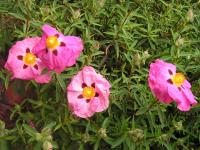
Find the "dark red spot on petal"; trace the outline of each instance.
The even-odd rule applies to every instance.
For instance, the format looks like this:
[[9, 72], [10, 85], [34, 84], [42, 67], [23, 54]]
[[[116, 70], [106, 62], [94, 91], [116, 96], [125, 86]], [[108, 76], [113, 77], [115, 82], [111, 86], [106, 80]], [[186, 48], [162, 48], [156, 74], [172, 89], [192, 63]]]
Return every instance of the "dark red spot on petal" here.
[[23, 69], [26, 69], [28, 66], [24, 64]]
[[178, 87], [178, 90], [181, 91], [181, 87]]
[[171, 84], [173, 84], [173, 81], [170, 79], [168, 79], [167, 82]]
[[95, 87], [95, 83], [92, 83], [91, 87], [92, 86], [94, 89]]
[[30, 49], [28, 48], [26, 48], [26, 53], [30, 53]]
[[83, 97], [82, 93], [81, 95], [80, 95], [76, 98], [82, 99]]
[[53, 53], [56, 57], [58, 55], [58, 51], [57, 50], [53, 50]]
[[65, 46], [66, 45], [63, 41], [62, 43], [61, 41], [60, 46]]
[[59, 34], [55, 34], [56, 37], [59, 38]]
[[48, 53], [48, 49], [46, 47], [45, 52]]
[[98, 97], [99, 95], [96, 91], [95, 97]]
[[37, 71], [38, 69], [38, 65], [36, 64], [35, 63], [34, 67]]
[[86, 102], [89, 103], [90, 101], [90, 99], [86, 99]]
[[82, 88], [87, 87], [87, 84], [86, 83], [82, 83]]
[[20, 60], [23, 60], [23, 56], [20, 55], [16, 57]]
[[168, 71], [170, 75], [173, 75], [173, 72], [169, 69]]

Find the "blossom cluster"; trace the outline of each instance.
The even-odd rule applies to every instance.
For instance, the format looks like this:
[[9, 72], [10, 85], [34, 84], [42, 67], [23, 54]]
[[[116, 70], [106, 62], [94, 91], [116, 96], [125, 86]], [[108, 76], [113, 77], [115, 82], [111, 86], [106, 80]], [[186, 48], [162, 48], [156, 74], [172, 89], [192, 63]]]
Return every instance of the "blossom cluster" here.
[[[37, 37], [25, 38], [24, 40], [16, 42], [9, 51], [9, 55], [5, 67], [8, 70], [12, 73], [12, 79], [34, 80], [38, 83], [47, 83], [51, 81], [51, 72], [54, 71], [59, 74], [66, 69], [64, 68], [73, 66], [76, 62], [84, 48], [82, 39], [75, 36], [68, 36], [64, 35], [49, 25], [43, 25], [42, 28], [43, 33], [41, 37]], [[69, 108], [77, 117], [86, 118], [93, 116], [97, 112], [101, 112], [107, 109], [109, 105], [110, 83], [101, 75], [97, 73], [93, 67], [89, 66], [85, 66], [74, 76], [66, 89]], [[148, 81], [149, 86], [152, 92], [158, 100], [167, 104], [175, 101], [179, 110], [184, 111], [190, 110], [190, 106], [197, 104], [197, 103], [190, 89], [191, 88], [190, 84], [182, 73], [176, 73], [176, 66], [158, 59], [150, 65]]]
[[[51, 71], [54, 71], [59, 74], [67, 67], [73, 66], [83, 50], [83, 42], [81, 38], [74, 36], [66, 36], [59, 32], [54, 28], [49, 25], [43, 25], [42, 28], [43, 33], [42, 37], [37, 37], [25, 38], [24, 40], [16, 42], [9, 51], [9, 55], [5, 67], [8, 70], [13, 74], [11, 79], [34, 80], [38, 83], [47, 83], [51, 81]], [[67, 88], [67, 95], [70, 108], [76, 116], [83, 118], [91, 117], [95, 112], [100, 112], [106, 109], [109, 105], [109, 93], [110, 83], [101, 75], [95, 72], [94, 68], [90, 66], [85, 66], [78, 74], [74, 76], [71, 82]]]

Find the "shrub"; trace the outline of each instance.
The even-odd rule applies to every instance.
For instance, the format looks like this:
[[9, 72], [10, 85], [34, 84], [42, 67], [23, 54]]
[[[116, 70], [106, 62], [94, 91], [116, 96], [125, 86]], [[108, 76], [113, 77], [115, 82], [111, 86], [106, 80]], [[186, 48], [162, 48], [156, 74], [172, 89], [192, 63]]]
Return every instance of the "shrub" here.
[[[50, 24], [66, 35], [73, 35], [80, 36], [84, 42], [84, 50], [79, 59], [76, 65], [65, 69], [65, 71], [60, 74], [53, 73], [53, 78], [50, 83], [42, 85], [38, 84], [34, 81], [9, 80], [11, 74], [1, 67], [0, 76], [2, 80], [2, 90], [10, 89], [18, 93], [18, 97], [16, 99], [16, 93], [11, 92], [6, 94], [10, 96], [14, 95], [11, 99], [2, 92], [3, 100], [1, 100], [0, 111], [4, 121], [0, 122], [0, 149], [49, 149], [52, 147], [63, 150], [67, 149], [71, 150], [76, 149], [122, 149], [126, 150], [139, 149], [197, 149], [200, 145], [199, 136], [200, 120], [198, 116], [200, 110], [199, 105], [194, 106], [189, 112], [182, 112], [177, 109], [175, 103], [167, 105], [158, 102], [151, 92], [147, 84], [148, 69], [151, 62], [158, 58], [168, 61], [176, 65], [178, 70], [182, 72], [186, 75], [193, 85], [192, 90], [198, 102], [200, 94], [200, 66], [199, 62], [200, 58], [200, 41], [199, 36], [200, 20], [200, 2], [192, 0], [178, 0], [174, 1], [160, 0], [137, 0], [133, 1], [115, 0], [94, 0], [90, 1], [84, 0], [80, 1], [66, 0], [0, 0], [0, 15], [1, 19], [0, 32], [0, 46], [1, 60], [6, 60], [9, 48], [17, 41], [25, 38], [43, 34], [40, 29], [42, 25], [46, 23]], [[100, 113], [96, 113], [93, 117], [86, 119], [81, 119], [73, 116], [69, 110], [66, 98], [66, 87], [69, 83], [73, 75], [77, 74], [80, 69], [87, 65], [92, 66], [108, 80], [111, 82], [111, 91], [109, 108], [105, 111]], [[6, 101], [23, 101], [15, 105], [11, 102]], [[5, 103], [9, 103], [9, 108], [6, 107]]]

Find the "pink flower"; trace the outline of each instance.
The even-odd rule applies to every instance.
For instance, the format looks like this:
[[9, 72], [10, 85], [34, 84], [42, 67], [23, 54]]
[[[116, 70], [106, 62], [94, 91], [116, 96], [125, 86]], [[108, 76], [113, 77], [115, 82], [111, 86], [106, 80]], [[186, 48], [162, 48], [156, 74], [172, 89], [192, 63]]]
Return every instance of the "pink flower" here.
[[148, 81], [149, 86], [153, 94], [161, 101], [165, 103], [170, 103], [174, 100], [177, 104], [178, 108], [182, 111], [189, 111], [190, 109], [190, 105], [194, 105], [198, 102], [195, 100], [193, 95], [190, 89], [191, 87], [190, 83], [186, 80], [185, 76], [181, 73], [176, 73], [176, 66], [172, 64], [164, 62], [164, 61], [157, 59], [154, 64], [153, 62], [150, 66]]
[[13, 73], [12, 79], [17, 78], [17, 79], [30, 80], [34, 80], [39, 83], [48, 83], [51, 79], [52, 78], [48, 75], [50, 74], [41, 74], [42, 70], [44, 69], [44, 65], [38, 57], [32, 51], [33, 47], [40, 41], [40, 38], [39, 37], [36, 37], [32, 38], [27, 38], [21, 41], [16, 42], [16, 44], [12, 46], [12, 47], [9, 51], [9, 55], [6, 63], [4, 67], [8, 70]]
[[76, 75], [73, 78], [67, 89], [67, 95], [69, 106], [75, 115], [80, 117], [83, 118], [87, 118], [92, 116], [95, 112], [99, 112], [103, 111], [108, 108], [109, 104], [109, 98], [110, 90], [109, 92], [110, 85], [108, 81], [99, 74], [97, 74], [93, 68], [89, 66], [86, 66]]
[[76, 63], [76, 59], [80, 56], [80, 54], [83, 49], [83, 44], [81, 39], [77, 37], [73, 36], [65, 36], [57, 31], [56, 29], [48, 25], [43, 25], [42, 28], [43, 32], [44, 32], [42, 37], [40, 41], [34, 49], [34, 51], [38, 56], [45, 64], [50, 70], [54, 70], [58, 73], [62, 72], [65, 68], [73, 65]]

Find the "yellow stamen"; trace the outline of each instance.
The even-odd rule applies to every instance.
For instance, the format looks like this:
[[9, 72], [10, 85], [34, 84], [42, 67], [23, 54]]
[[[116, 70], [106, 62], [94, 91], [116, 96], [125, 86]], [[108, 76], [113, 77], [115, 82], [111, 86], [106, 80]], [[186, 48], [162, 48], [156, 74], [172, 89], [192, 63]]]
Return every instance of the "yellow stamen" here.
[[185, 80], [185, 76], [181, 73], [177, 73], [171, 78], [173, 83], [174, 84], [178, 87], [179, 87], [183, 84]]
[[95, 89], [92, 87], [84, 87], [83, 89], [83, 93], [82, 94], [84, 98], [89, 99], [93, 98], [95, 95]]
[[57, 37], [55, 36], [49, 36], [48, 38], [47, 36], [46, 42], [47, 48], [53, 49], [57, 47], [58, 45], [59, 47], [60, 42], [59, 42]]
[[34, 54], [30, 53], [26, 53], [26, 54], [23, 58], [24, 63], [27, 65], [34, 65], [36, 61], [36, 56]]

